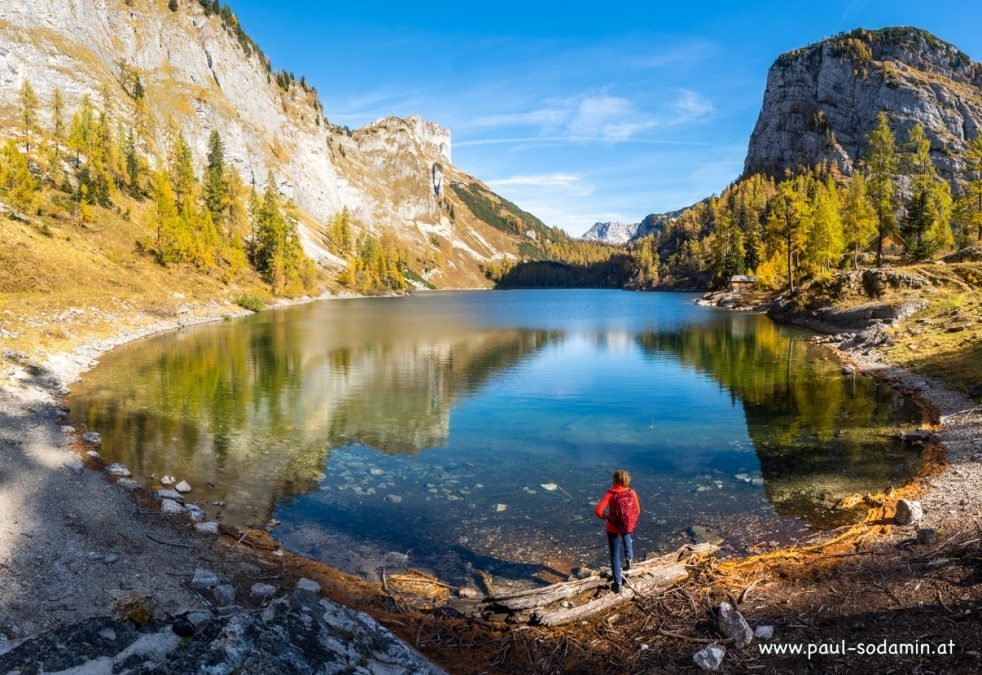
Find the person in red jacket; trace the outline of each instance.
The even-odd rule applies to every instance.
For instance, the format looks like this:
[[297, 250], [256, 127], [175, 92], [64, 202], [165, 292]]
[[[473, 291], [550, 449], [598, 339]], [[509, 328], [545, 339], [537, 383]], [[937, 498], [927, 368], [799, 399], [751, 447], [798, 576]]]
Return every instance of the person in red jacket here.
[[622, 582], [622, 551], [625, 559], [624, 569], [630, 569], [634, 557], [632, 541], [632, 536], [640, 511], [640, 503], [636, 492], [629, 487], [631, 480], [630, 474], [624, 470], [616, 470], [612, 476], [612, 486], [605, 494], [597, 506], [595, 512], [598, 517], [606, 521], [606, 529], [610, 553], [613, 581], [612, 590], [616, 593], [620, 593]]

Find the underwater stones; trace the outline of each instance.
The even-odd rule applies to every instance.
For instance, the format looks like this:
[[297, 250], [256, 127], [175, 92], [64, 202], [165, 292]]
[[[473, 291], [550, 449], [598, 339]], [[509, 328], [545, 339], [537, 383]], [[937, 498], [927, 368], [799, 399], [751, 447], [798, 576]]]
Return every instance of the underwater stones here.
[[894, 519], [895, 523], [902, 525], [908, 525], [920, 521], [923, 517], [923, 510], [919, 501], [902, 499], [897, 502], [896, 512]]
[[694, 543], [699, 544], [706, 544], [719, 545], [723, 543], [724, 539], [719, 535], [706, 527], [698, 525], [693, 525], [686, 529], [687, 534], [691, 537]]
[[722, 633], [728, 637], [733, 639], [736, 647], [741, 648], [747, 646], [753, 639], [754, 633], [747, 622], [739, 611], [737, 611], [729, 602], [721, 602], [719, 608], [719, 627]]
[[385, 497], [385, 501], [396, 504], [401, 503], [403, 499], [400, 495], [390, 494]]
[[509, 507], [505, 504], [503, 504], [499, 503], [494, 505], [494, 511], [498, 513], [503, 512]]
[[725, 646], [713, 643], [696, 652], [693, 656], [693, 661], [701, 670], [714, 671], [718, 670], [722, 662], [726, 652]]
[[101, 444], [102, 440], [101, 434], [94, 432], [87, 432], [82, 435], [82, 439], [85, 443], [97, 446]]

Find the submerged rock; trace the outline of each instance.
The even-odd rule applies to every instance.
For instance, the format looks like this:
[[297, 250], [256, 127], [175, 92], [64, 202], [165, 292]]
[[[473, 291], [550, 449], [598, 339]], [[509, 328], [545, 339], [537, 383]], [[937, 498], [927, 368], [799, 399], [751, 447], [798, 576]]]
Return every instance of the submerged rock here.
[[94, 445], [100, 445], [102, 440], [101, 434], [94, 432], [87, 432], [82, 435], [82, 440], [86, 443]]
[[687, 533], [692, 539], [695, 544], [706, 544], [719, 545], [725, 541], [721, 536], [705, 527], [698, 525], [693, 525], [687, 528]]

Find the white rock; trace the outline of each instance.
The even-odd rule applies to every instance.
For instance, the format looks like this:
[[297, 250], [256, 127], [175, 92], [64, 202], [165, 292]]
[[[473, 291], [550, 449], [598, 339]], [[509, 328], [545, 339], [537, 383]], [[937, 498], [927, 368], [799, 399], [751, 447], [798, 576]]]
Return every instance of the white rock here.
[[106, 467], [105, 472], [111, 476], [128, 477], [132, 475], [129, 469], [124, 465], [120, 463], [114, 463]]
[[759, 625], [754, 630], [754, 635], [759, 639], [768, 640], [772, 638], [774, 634], [774, 626], [770, 625]]
[[176, 481], [174, 477], [169, 475], [165, 475], [160, 478], [160, 483], [165, 486], [173, 486]]
[[196, 568], [191, 583], [191, 588], [195, 590], [209, 590], [219, 585], [220, 581], [219, 577], [212, 571], [200, 568]]
[[729, 602], [721, 602], [719, 608], [719, 627], [722, 633], [726, 636], [733, 639], [736, 647], [741, 648], [747, 646], [753, 639], [754, 633], [740, 612], [738, 612]]
[[196, 505], [191, 504], [185, 506], [187, 512], [190, 518], [194, 522], [200, 522], [204, 521], [205, 515], [204, 511]]
[[100, 433], [94, 432], [87, 432], [82, 435], [82, 440], [86, 443], [94, 445], [100, 445], [102, 440]]
[[212, 589], [212, 595], [218, 607], [229, 607], [235, 603], [235, 594], [234, 587], [229, 584], [222, 584]]
[[171, 500], [183, 503], [184, 499], [183, 495], [175, 490], [166, 489], [164, 490], [157, 490], [155, 494], [158, 500]]
[[218, 522], [208, 521], [206, 522], [199, 522], [194, 525], [196, 531], [201, 534], [215, 535], [219, 534], [219, 526]]
[[908, 525], [920, 521], [923, 517], [923, 510], [919, 501], [902, 499], [898, 501], [894, 520], [897, 524], [904, 525]]
[[183, 505], [176, 501], [166, 499], [161, 501], [160, 510], [162, 514], [170, 515], [181, 514], [185, 512], [185, 509]]
[[496, 512], [502, 512], [506, 510], [508, 508], [506, 504], [502, 504], [500, 503], [495, 505], [495, 508], [494, 506]]
[[94, 450], [90, 450], [86, 452], [86, 456], [87, 456], [94, 459], [101, 459], [101, 455], [98, 451]]
[[271, 585], [263, 583], [256, 583], [251, 587], [250, 592], [252, 597], [263, 600], [274, 597], [276, 595], [277, 589]]
[[715, 671], [719, 669], [726, 652], [725, 646], [713, 643], [696, 652], [693, 656], [693, 660], [702, 670]]
[[116, 486], [121, 488], [129, 492], [137, 491], [141, 486], [138, 482], [133, 480], [129, 478], [119, 478], [115, 483]]
[[72, 434], [76, 431], [75, 427], [68, 425], [64, 425], [60, 428], [62, 433], [66, 434]]
[[187, 493], [192, 490], [191, 486], [185, 481], [182, 481], [177, 484], [174, 489], [181, 493]]
[[296, 587], [297, 589], [311, 592], [316, 593], [320, 593], [321, 587], [318, 583], [312, 580], [304, 578], [302, 578], [297, 582]]
[[64, 463], [64, 467], [71, 473], [75, 475], [81, 475], [84, 470], [84, 466], [80, 461], [76, 460], [69, 460]]

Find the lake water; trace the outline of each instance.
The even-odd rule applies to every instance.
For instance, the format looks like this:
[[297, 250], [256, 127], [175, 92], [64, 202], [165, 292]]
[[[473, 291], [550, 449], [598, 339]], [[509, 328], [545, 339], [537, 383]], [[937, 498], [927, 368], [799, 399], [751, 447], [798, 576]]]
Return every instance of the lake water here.
[[460, 583], [477, 567], [505, 580], [520, 581], [580, 564], [597, 565], [606, 557], [602, 523], [591, 512], [617, 467], [630, 470], [644, 509], [635, 539], [642, 555], [688, 542], [694, 524], [724, 536], [728, 548], [739, 552], [762, 541], [782, 541], [856, 518], [857, 513], [836, 511], [830, 505], [844, 495], [901, 485], [920, 469], [923, 456], [894, 440], [897, 430], [918, 424], [921, 415], [911, 402], [876, 380], [847, 374], [802, 331], [776, 325], [764, 316], [698, 307], [690, 294], [582, 290], [428, 293], [413, 297], [325, 301], [262, 313], [248, 318], [192, 328], [135, 343], [112, 352], [72, 390], [71, 416], [102, 435], [105, 461], [122, 461], [143, 483], [165, 474], [188, 480], [210, 518], [238, 526], [269, 527], [284, 547], [370, 578], [408, 552], [410, 563]]

